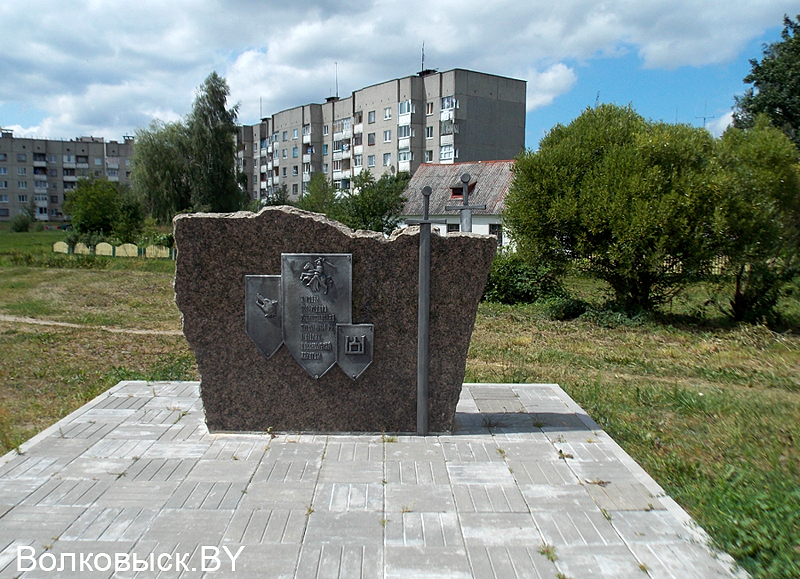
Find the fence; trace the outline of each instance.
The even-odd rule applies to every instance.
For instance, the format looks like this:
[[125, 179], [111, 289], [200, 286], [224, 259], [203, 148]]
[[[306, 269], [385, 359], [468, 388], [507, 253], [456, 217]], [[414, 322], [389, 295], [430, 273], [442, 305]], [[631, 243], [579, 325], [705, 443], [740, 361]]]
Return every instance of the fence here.
[[152, 245], [144, 247], [140, 247], [133, 244], [123, 244], [119, 246], [114, 246], [105, 242], [98, 243], [94, 248], [92, 248], [82, 243], [76, 243], [73, 248], [63, 241], [58, 241], [53, 244], [53, 251], [57, 253], [84, 255], [93, 255], [115, 257], [139, 257], [152, 258], [175, 259], [176, 251], [174, 248], [169, 248], [162, 246]]

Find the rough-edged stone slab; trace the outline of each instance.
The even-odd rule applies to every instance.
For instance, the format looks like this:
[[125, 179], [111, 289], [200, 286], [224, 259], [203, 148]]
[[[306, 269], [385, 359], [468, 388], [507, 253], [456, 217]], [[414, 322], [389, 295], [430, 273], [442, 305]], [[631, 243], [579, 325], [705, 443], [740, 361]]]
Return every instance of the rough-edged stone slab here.
[[[256, 214], [251, 213], [179, 215], [173, 222], [178, 253], [175, 280], [176, 302], [183, 315], [183, 331], [196, 356], [201, 378], [201, 393], [208, 426], [211, 431], [249, 431], [408, 432], [416, 431], [416, 377], [418, 274], [418, 228], [408, 228], [387, 239], [379, 233], [352, 230], [324, 216], [287, 207], [269, 207]], [[352, 253], [352, 323], [374, 324], [374, 361], [355, 382], [336, 366], [318, 380], [306, 373], [293, 359], [284, 345], [267, 361], [245, 332], [245, 275], [280, 275], [282, 253]], [[467, 352], [478, 305], [496, 247], [494, 237], [472, 234], [432, 236], [429, 428], [433, 433], [451, 430], [465, 370]]]

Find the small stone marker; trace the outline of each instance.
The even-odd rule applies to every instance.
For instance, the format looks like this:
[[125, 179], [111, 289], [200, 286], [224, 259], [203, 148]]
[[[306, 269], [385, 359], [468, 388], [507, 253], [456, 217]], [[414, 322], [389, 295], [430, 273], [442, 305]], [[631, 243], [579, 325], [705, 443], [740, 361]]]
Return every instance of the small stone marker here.
[[[286, 207], [269, 207], [258, 213], [180, 215], [173, 221], [178, 252], [175, 283], [176, 301], [183, 316], [183, 331], [197, 359], [206, 421], [211, 431], [412, 432], [416, 431], [417, 326], [419, 245], [418, 228], [407, 228], [387, 238], [378, 232], [353, 231], [321, 215]], [[491, 235], [460, 235], [447, 237], [432, 236], [430, 288], [430, 378], [429, 427], [432, 432], [451, 431], [464, 376], [467, 352], [477, 309], [497, 243]]]

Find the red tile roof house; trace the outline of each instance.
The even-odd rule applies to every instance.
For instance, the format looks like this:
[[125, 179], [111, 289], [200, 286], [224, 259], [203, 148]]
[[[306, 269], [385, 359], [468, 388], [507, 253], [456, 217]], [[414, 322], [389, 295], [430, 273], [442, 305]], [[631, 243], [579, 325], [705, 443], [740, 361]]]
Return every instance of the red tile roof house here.
[[463, 201], [461, 176], [466, 172], [470, 175], [468, 200], [470, 205], [486, 205], [486, 210], [473, 210], [473, 222], [472, 229], [473, 233], [491, 234], [497, 236], [501, 245], [507, 245], [509, 241], [508, 237], [502, 230], [502, 213], [504, 209], [504, 200], [512, 179], [512, 160], [499, 160], [444, 164], [423, 164], [416, 170], [405, 191], [407, 200], [402, 214], [400, 227], [404, 227], [406, 219], [421, 218], [423, 210], [422, 188], [429, 185], [432, 190], [428, 215], [432, 218], [447, 219], [447, 225], [433, 225], [434, 230], [438, 229], [441, 235], [459, 231], [460, 218], [459, 211], [446, 211], [445, 206], [461, 205]]

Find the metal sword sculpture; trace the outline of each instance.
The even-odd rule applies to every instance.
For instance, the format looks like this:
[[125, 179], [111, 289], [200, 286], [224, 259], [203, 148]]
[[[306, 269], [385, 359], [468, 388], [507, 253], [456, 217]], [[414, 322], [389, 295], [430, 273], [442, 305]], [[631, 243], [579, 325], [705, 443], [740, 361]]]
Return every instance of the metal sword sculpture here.
[[430, 282], [431, 248], [431, 224], [446, 224], [446, 219], [429, 219], [429, 210], [430, 196], [432, 192], [431, 187], [427, 186], [422, 189], [423, 199], [423, 218], [407, 220], [407, 224], [419, 224], [420, 228], [419, 253], [419, 287], [418, 310], [418, 349], [417, 372], [417, 435], [424, 436], [428, 435], [428, 414], [430, 355], [429, 343], [430, 325]]

